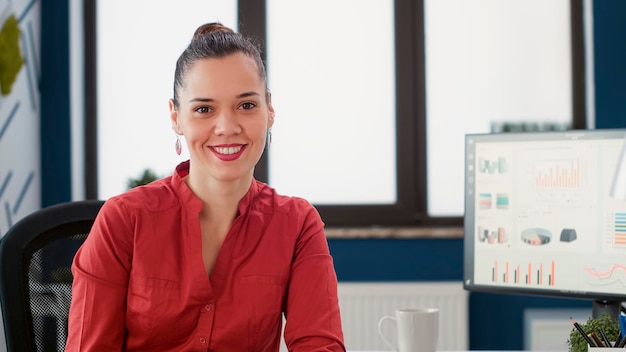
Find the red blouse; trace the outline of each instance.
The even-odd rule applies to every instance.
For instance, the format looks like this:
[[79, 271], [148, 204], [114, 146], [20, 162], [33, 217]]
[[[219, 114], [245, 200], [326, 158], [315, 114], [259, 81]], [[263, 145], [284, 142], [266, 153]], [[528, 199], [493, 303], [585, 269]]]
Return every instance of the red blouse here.
[[337, 295], [337, 280], [320, 217], [312, 205], [303, 199], [278, 195], [272, 188], [255, 180], [239, 205], [239, 213], [225, 239], [210, 277], [206, 273], [202, 258], [199, 213], [203, 205], [182, 180], [188, 173], [189, 161], [178, 166], [173, 176], [131, 190], [105, 202], [86, 241], [76, 254], [72, 268], [74, 276], [66, 351], [278, 351], [282, 324], [282, 312], [286, 316], [285, 341], [290, 351], [345, 351]]

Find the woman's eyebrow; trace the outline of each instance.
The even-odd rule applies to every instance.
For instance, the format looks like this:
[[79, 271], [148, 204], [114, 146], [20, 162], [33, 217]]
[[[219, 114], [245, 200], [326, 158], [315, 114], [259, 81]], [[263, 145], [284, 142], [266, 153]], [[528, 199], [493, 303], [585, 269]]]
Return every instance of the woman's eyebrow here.
[[193, 98], [189, 100], [190, 104], [192, 102], [213, 102], [216, 100], [209, 98]]
[[238, 95], [237, 94], [237, 98], [244, 98], [254, 96], [260, 96], [260, 94], [254, 91], [249, 91], [251, 92], [245, 92]]
[[[257, 92], [253, 91], [248, 91], [250, 92], [245, 92], [237, 95], [236, 98], [239, 99], [254, 96], [259, 96], [261, 95]], [[214, 102], [215, 100], [211, 98], [204, 98], [196, 97], [198, 98], [193, 98], [189, 100], [190, 104], [192, 102]]]

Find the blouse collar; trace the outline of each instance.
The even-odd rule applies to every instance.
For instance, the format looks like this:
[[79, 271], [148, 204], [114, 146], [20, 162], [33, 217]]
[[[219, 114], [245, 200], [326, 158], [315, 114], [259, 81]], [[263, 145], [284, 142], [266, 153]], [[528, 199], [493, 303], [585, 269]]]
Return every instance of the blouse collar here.
[[[195, 195], [184, 181], [184, 179], [189, 173], [190, 160], [186, 160], [178, 164], [172, 177], [172, 185], [180, 200], [182, 205], [187, 207], [192, 211], [199, 213], [202, 209], [202, 201]], [[253, 178], [249, 189], [239, 202], [238, 208], [240, 214], [244, 214], [249, 209], [252, 204], [254, 199], [260, 191], [260, 184]]]

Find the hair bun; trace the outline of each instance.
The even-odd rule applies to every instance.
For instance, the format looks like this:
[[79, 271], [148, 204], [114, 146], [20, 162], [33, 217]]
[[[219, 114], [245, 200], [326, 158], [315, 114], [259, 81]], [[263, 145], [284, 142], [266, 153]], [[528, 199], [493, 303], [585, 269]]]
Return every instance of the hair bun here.
[[213, 33], [219, 32], [230, 33], [234, 33], [234, 31], [218, 22], [213, 22], [215, 23], [207, 23], [202, 25], [195, 30], [193, 37], [195, 38], [200, 36], [209, 35]]

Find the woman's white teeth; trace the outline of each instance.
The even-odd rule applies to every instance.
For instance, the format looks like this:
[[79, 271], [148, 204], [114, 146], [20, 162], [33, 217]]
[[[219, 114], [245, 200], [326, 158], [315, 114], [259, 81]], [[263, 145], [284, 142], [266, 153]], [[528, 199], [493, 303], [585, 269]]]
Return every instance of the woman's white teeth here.
[[214, 148], [218, 153], [223, 154], [228, 154], [226, 155], [234, 154], [240, 151], [241, 150], [241, 146], [236, 146], [238, 147], [216, 147]]

